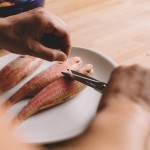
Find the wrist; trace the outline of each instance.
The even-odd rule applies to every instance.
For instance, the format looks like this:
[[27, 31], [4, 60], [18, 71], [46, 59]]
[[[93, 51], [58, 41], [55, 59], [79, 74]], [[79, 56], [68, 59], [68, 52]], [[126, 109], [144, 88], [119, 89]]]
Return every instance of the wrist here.
[[10, 35], [11, 35], [10, 31], [11, 27], [11, 25], [8, 20], [7, 18], [0, 18], [0, 47], [4, 49], [7, 49], [7, 45], [10, 45], [8, 44]]
[[[111, 98], [111, 102], [107, 104], [107, 106], [102, 109], [100, 113], [99, 112], [95, 120], [95, 125], [99, 126], [101, 128], [101, 132], [100, 133], [103, 138], [106, 134], [106, 141], [111, 141], [109, 145], [113, 145], [116, 149], [120, 149], [121, 147], [126, 145], [127, 147], [122, 148], [125, 149], [129, 149], [127, 150], [133, 149], [140, 150], [144, 148], [147, 144], [149, 135], [149, 118], [147, 113], [138, 105], [128, 100], [124, 97], [120, 96], [118, 100], [114, 97]], [[105, 146], [106, 143], [103, 142]]]
[[112, 114], [119, 116], [117, 117], [123, 116], [123, 117], [128, 119], [130, 121], [138, 121], [138, 119], [141, 123], [143, 122], [147, 123], [149, 125], [150, 122], [149, 117], [149, 109], [147, 109], [147, 108], [143, 106], [143, 104], [135, 102], [121, 94], [113, 95], [113, 94], [108, 97], [104, 98], [105, 99], [101, 100], [106, 102], [104, 108], [103, 107], [102, 112], [107, 112], [108, 114], [108, 112]]

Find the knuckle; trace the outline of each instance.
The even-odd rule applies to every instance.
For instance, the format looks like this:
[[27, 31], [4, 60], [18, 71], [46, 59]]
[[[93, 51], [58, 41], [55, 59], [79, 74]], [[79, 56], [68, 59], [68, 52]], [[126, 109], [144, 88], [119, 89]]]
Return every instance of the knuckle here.
[[70, 30], [69, 26], [66, 25], [66, 33], [69, 37], [70, 35]]
[[33, 15], [32, 19], [36, 21], [41, 21], [42, 20], [42, 16], [44, 13], [45, 12], [43, 8], [41, 7], [37, 8], [32, 11], [32, 17]]
[[68, 26], [66, 26], [66, 30], [69, 37], [70, 35], [70, 31], [71, 33], [70, 28], [69, 26]]
[[44, 8], [40, 7], [39, 7], [35, 9], [35, 12], [41, 14], [43, 14], [45, 12]]
[[146, 76], [150, 76], [150, 69], [145, 67], [144, 66], [141, 70], [141, 74], [143, 77]]
[[125, 66], [119, 66], [113, 70], [112, 75], [118, 74], [118, 73], [122, 72], [125, 68]]
[[37, 52], [37, 48], [36, 44], [32, 44], [31, 42], [28, 42], [28, 46], [31, 51], [36, 52]]
[[62, 34], [65, 38], [69, 39], [70, 37], [70, 31], [68, 27], [66, 27], [62, 26], [62, 32], [63, 30]]
[[55, 58], [55, 53], [52, 51], [50, 54], [49, 58], [51, 61], [55, 61], [56, 57]]
[[25, 42], [27, 43], [27, 48], [31, 51], [29, 52], [39, 53], [40, 49], [39, 47], [33, 40], [29, 39]]
[[131, 70], [136, 71], [142, 69], [142, 68], [139, 64], [135, 64], [131, 66], [130, 65], [130, 69], [133, 69]]
[[37, 8], [36, 8], [32, 10], [31, 10], [28, 12], [32, 14], [30, 15], [35, 15], [44, 13], [44, 8], [40, 7], [39, 7]]
[[137, 74], [141, 74], [143, 71], [142, 65], [141, 67], [139, 64], [135, 64], [130, 66], [129, 66], [127, 70], [128, 74], [132, 76], [137, 76]]

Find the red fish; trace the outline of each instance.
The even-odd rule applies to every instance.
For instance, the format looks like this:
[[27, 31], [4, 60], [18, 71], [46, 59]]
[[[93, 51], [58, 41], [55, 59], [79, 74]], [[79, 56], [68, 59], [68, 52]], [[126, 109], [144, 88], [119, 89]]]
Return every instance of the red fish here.
[[26, 98], [35, 96], [38, 93], [44, 88], [48, 85], [62, 76], [63, 76], [61, 72], [67, 69], [72, 69], [76, 70], [80, 68], [82, 65], [82, 61], [80, 57], [73, 57], [64, 62], [59, 62], [55, 64], [51, 67], [48, 68], [44, 70], [40, 73], [38, 74], [30, 80], [22, 87], [13, 95], [7, 100], [4, 104], [7, 108], [11, 106], [21, 100]]
[[10, 89], [20, 82], [21, 80], [32, 73], [40, 66], [43, 61], [42, 59], [31, 56], [25, 55], [24, 56], [20, 56], [6, 65], [0, 72], [0, 92], [3, 92]]
[[[22, 122], [26, 119], [30, 117], [32, 115], [44, 109], [54, 106], [63, 102], [66, 101], [72, 97], [73, 97], [83, 90], [86, 86], [86, 85], [72, 79], [65, 77], [61, 77], [61, 78], [57, 80], [50, 84], [39, 93], [32, 99], [29, 102], [22, 110], [15, 119], [14, 121], [18, 123], [17, 124]], [[93, 66], [90, 64], [86, 64], [82, 69], [81, 67], [80, 72], [85, 74], [86, 75], [92, 76], [94, 71]]]

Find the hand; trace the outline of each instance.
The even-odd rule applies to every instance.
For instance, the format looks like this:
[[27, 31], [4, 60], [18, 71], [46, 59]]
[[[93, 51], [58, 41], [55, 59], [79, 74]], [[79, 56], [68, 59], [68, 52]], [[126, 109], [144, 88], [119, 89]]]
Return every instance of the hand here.
[[[112, 74], [106, 90], [104, 93], [101, 103], [100, 108], [101, 108], [105, 107], [111, 103], [112, 104], [116, 105], [117, 101], [113, 102], [112, 99], [113, 97], [117, 100], [119, 96], [120, 97], [125, 97], [123, 98], [131, 102], [138, 105], [145, 111], [148, 110], [149, 112], [150, 108], [150, 90], [149, 92], [150, 86], [150, 69], [144, 68], [138, 65], [134, 65], [129, 67], [121, 66], [114, 70], [114, 71]], [[105, 102], [104, 100], [105, 98]], [[110, 100], [111, 98], [111, 102]]]
[[69, 31], [67, 25], [64, 23], [58, 18], [52, 14], [47, 12], [42, 8], [38, 8], [33, 10], [16, 15], [5, 18], [1, 18], [1, 25], [3, 22], [3, 27], [1, 27], [0, 34], [2, 34], [0, 40], [0, 47], [1, 47], [10, 51], [11, 52], [19, 54], [26, 54], [31, 55], [45, 59], [50, 61], [57, 60], [65, 60], [69, 54], [71, 48]]

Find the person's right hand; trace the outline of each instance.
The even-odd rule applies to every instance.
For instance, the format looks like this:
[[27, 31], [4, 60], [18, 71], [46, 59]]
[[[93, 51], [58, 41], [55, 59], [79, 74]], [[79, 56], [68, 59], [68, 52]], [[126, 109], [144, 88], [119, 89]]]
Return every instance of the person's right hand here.
[[52, 14], [48, 12], [47, 12], [42, 8], [37, 8], [33, 10], [32, 10], [16, 15], [4, 18], [0, 18], [0, 47], [4, 49], [8, 50], [13, 53], [21, 54], [30, 55], [42, 58], [50, 61], [59, 60], [65, 60], [69, 54], [71, 47], [69, 30], [66, 24], [58, 18]]

